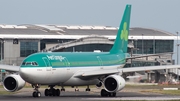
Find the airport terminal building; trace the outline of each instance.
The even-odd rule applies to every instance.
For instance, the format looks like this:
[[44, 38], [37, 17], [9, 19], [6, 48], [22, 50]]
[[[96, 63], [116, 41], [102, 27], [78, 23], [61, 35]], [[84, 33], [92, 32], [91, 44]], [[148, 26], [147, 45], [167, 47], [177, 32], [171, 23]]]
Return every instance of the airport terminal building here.
[[[106, 52], [110, 50], [115, 40], [118, 28], [117, 27], [103, 26], [73, 26], [51, 25], [0, 25], [0, 56], [1, 64], [16, 65], [20, 65], [23, 59], [32, 53], [41, 52], [96, 52]], [[176, 35], [163, 31], [157, 29], [143, 28], [137, 27], [135, 28], [130, 28], [128, 50], [130, 54], [135, 55], [142, 55], [162, 53], [169, 52], [174, 52], [175, 42], [178, 39]], [[156, 65], [157, 60], [154, 60], [159, 57], [156, 57], [150, 60], [146, 58], [144, 60], [140, 60], [136, 59], [130, 62], [127, 61], [127, 67], [132, 66], [143, 66]], [[172, 63], [172, 53], [167, 59]], [[133, 65], [129, 64], [133, 63]]]
[[[29, 55], [33, 53], [39, 52], [50, 51], [59, 51], [76, 52], [80, 52], [87, 51], [85, 52], [100, 51], [105, 52], [109, 51], [112, 46], [114, 42], [118, 28], [114, 27], [104, 26], [71, 26], [49, 25], [0, 25], [0, 51], [1, 63], [5, 64], [16, 65], [20, 65], [22, 60]], [[128, 47], [133, 48], [133, 53], [136, 54], [152, 54], [168, 52], [173, 52], [174, 46], [174, 42], [177, 38], [177, 36], [171, 33], [155, 29], [141, 28], [131, 28], [130, 31], [129, 39], [129, 43]]]

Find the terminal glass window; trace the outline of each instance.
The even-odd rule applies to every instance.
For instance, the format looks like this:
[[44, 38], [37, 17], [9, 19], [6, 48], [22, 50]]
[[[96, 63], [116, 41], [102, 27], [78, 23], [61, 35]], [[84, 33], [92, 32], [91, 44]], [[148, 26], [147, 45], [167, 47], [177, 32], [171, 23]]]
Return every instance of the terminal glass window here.
[[169, 52], [173, 52], [173, 41], [169, 40], [157, 40], [155, 44], [155, 46], [156, 50], [155, 48], [156, 53]]
[[38, 42], [21, 42], [20, 45], [20, 56], [22, 57], [26, 57], [31, 54], [34, 53], [38, 52]]
[[92, 52], [96, 50], [100, 50], [102, 52], [107, 52], [111, 49], [112, 45], [108, 44], [87, 44], [83, 45], [78, 45], [73, 47], [69, 47], [63, 50], [63, 51], [70, 52], [74, 52], [72, 51], [77, 52]]
[[133, 40], [134, 47], [137, 49], [132, 53], [137, 54], [151, 54], [162, 53], [169, 52], [173, 52], [173, 45], [174, 41], [172, 40]]

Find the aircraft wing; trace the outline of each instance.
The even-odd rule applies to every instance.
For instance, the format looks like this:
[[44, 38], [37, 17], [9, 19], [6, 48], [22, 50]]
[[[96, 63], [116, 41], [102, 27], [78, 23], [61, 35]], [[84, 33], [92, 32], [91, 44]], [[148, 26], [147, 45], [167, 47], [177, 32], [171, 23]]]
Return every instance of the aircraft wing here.
[[160, 66], [153, 66], [137, 67], [132, 67], [126, 68], [114, 69], [110, 70], [112, 69], [99, 70], [85, 71], [83, 71], [79, 72], [74, 75], [74, 76], [82, 78], [80, 77], [94, 77], [92, 78], [97, 77], [104, 76], [114, 74], [119, 74], [129, 72], [143, 71], [158, 70], [169, 69], [180, 68], [180, 65], [162, 65]]
[[20, 66], [7, 65], [1, 64], [0, 65], [0, 69], [6, 70], [7, 71], [18, 72], [20, 67]]
[[180, 65], [163, 65], [159, 66], [148, 66], [140, 67], [136, 67], [124, 68], [118, 69], [118, 71], [122, 71], [123, 73], [128, 72], [133, 72], [140, 71], [144, 71], [157, 70], [167, 69], [171, 69], [180, 68]]

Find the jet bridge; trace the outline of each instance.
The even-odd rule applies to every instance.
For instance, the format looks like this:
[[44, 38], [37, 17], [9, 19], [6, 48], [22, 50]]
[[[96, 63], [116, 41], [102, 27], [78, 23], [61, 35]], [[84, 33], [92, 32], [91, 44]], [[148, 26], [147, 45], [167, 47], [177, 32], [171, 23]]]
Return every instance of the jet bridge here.
[[[108, 44], [113, 45], [114, 43], [115, 42], [110, 40], [106, 37], [94, 35], [92, 35], [87, 37], [86, 37], [71, 41], [63, 43], [54, 44], [52, 45], [48, 45], [51, 47], [47, 47], [47, 48], [41, 51], [46, 52], [50, 51], [52, 52], [62, 50], [62, 49], [75, 46], [87, 44]], [[128, 47], [135, 47], [131, 44], [128, 44]], [[48, 46], [47, 44], [46, 46]]]

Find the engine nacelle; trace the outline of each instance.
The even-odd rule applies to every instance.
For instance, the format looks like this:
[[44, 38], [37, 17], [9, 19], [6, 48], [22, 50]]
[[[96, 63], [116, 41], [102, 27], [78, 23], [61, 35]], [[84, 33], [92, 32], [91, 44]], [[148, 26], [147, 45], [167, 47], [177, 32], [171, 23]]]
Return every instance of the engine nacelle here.
[[25, 81], [19, 76], [21, 75], [11, 74], [13, 75], [9, 75], [4, 78], [3, 85], [4, 89], [8, 91], [13, 92], [17, 91], [21, 89], [25, 86]]
[[124, 78], [120, 77], [122, 76], [116, 75], [111, 75], [107, 77], [106, 77], [104, 81], [104, 86], [106, 90], [106, 91], [111, 92], [117, 92], [123, 89], [125, 85], [125, 81]]

